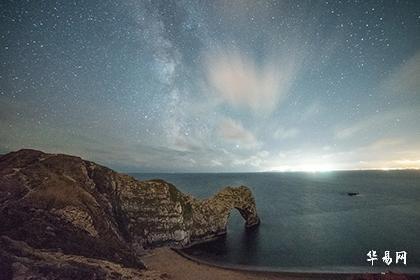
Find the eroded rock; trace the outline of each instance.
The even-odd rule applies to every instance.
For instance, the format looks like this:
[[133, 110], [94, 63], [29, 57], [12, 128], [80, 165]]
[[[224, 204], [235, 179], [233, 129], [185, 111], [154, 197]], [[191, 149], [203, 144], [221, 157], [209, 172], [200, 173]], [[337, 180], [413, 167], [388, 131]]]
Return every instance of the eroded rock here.
[[[145, 247], [167, 244], [179, 246], [187, 246], [194, 243], [208, 240], [226, 232], [226, 227], [230, 211], [236, 207], [244, 218], [246, 226], [256, 226], [259, 222], [254, 199], [250, 190], [243, 186], [237, 188], [227, 187], [209, 199], [199, 200], [189, 195], [184, 194], [171, 184], [162, 180], [139, 181], [130, 176], [115, 172], [110, 169], [77, 157], [59, 154], [48, 154], [33, 150], [20, 150], [0, 157], [0, 234], [25, 243], [31, 248], [52, 250], [67, 255], [75, 255], [118, 263], [126, 267], [139, 268], [144, 267], [139, 257]], [[27, 266], [24, 262], [15, 269], [24, 272]]]
[[122, 279], [126, 280], [133, 279], [155, 280], [162, 279], [161, 274], [155, 271], [150, 271], [140, 270], [133, 268], [128, 268], [114, 262], [75, 255], [64, 254], [60, 252], [36, 249], [21, 241], [16, 241], [6, 236], [0, 236], [0, 279], [78, 279], [82, 280], [89, 279], [105, 279], [109, 280], [118, 279]]

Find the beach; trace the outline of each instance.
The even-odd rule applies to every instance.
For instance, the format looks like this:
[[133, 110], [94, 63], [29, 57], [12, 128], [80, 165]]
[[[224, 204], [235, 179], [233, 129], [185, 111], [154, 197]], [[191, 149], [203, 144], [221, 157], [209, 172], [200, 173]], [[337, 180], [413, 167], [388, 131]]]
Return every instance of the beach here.
[[[313, 278], [295, 277], [268, 273], [258, 272], [249, 272], [225, 269], [196, 262], [183, 257], [173, 250], [166, 247], [162, 247], [153, 250], [147, 255], [142, 258], [146, 265], [149, 269], [159, 271], [163, 273], [163, 278], [166, 277], [167, 279], [180, 280], [192, 279], [199, 280], [229, 279], [234, 280], [248, 280], [265, 279], [269, 280], [274, 279], [290, 280], [299, 279], [311, 279]], [[344, 278], [336, 278], [340, 280]]]
[[411, 276], [396, 274], [333, 274], [285, 273], [256, 272], [222, 268], [197, 262], [186, 258], [182, 256], [175, 251], [167, 247], [163, 247], [152, 250], [142, 258], [149, 270], [161, 272], [160, 277], [164, 279], [181, 280], [215, 280], [219, 279], [240, 280], [287, 280], [324, 279], [369, 280], [384, 279], [391, 280], [420, 279], [418, 275]]

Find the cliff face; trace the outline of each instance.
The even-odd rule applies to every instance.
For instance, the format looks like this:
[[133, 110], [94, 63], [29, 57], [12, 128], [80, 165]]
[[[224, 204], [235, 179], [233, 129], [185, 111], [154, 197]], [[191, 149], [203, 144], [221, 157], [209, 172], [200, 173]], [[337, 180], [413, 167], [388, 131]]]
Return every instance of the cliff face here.
[[[259, 223], [254, 200], [248, 187], [231, 188], [227, 187], [213, 197], [205, 200], [199, 200], [182, 193], [174, 186], [162, 180], [139, 181], [129, 176], [117, 173], [107, 168], [77, 157], [57, 154], [48, 154], [33, 150], [21, 150], [0, 157], [0, 235], [7, 236], [15, 240], [23, 241], [30, 248], [51, 250], [69, 255], [78, 255], [87, 258], [104, 259], [130, 267], [143, 267], [139, 257], [142, 253], [144, 247], [166, 244], [181, 246], [187, 246], [195, 242], [201, 242], [226, 232], [226, 227], [230, 210], [237, 208], [245, 220], [246, 226], [253, 226]], [[10, 243], [8, 239], [1, 240]]]
[[246, 226], [255, 226], [260, 222], [256, 212], [255, 202], [249, 189], [243, 186], [236, 188], [227, 187], [210, 199], [198, 200], [177, 190], [173, 185], [161, 180], [142, 181], [143, 187], [136, 185], [121, 192], [121, 209], [126, 214], [128, 221], [128, 231], [133, 243], [146, 246], [168, 243], [173, 245], [186, 246], [196, 242], [206, 241], [226, 232], [226, 228], [230, 211], [236, 207], [244, 218]]

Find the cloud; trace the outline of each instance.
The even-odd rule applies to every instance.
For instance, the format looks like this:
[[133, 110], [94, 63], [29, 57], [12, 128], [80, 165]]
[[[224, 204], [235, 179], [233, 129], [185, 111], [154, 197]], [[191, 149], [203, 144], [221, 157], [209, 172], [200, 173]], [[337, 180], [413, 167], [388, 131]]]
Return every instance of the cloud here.
[[420, 92], [420, 49], [416, 54], [399, 66], [389, 75], [387, 79], [383, 81], [382, 86], [383, 90], [391, 93], [392, 94], [398, 94], [411, 92], [413, 95], [417, 93], [418, 95]]
[[253, 148], [258, 146], [258, 142], [256, 138], [253, 133], [244, 128], [241, 123], [235, 121], [229, 118], [225, 118], [220, 124], [218, 128], [218, 131], [222, 138], [230, 142], [235, 143], [245, 148]]
[[210, 165], [213, 166], [223, 166], [223, 165], [220, 161], [216, 160], [211, 160]]
[[383, 138], [378, 138], [364, 146], [359, 146], [349, 150], [333, 153], [332, 156], [337, 159], [337, 162], [340, 162], [341, 166], [346, 169], [387, 169], [410, 168], [420, 168], [418, 164], [420, 156], [418, 144], [413, 142], [413, 140], [409, 140], [399, 137], [381, 137]]
[[382, 128], [386, 124], [392, 121], [398, 120], [402, 121], [402, 120], [407, 118], [411, 118], [418, 115], [416, 112], [419, 108], [416, 107], [411, 109], [407, 108], [401, 109], [396, 109], [388, 112], [378, 113], [367, 118], [349, 125], [335, 129], [335, 138], [339, 139], [343, 139], [352, 137], [360, 133], [365, 132], [370, 129], [375, 129]]
[[262, 165], [264, 165], [269, 155], [270, 154], [266, 151], [260, 151], [256, 153], [246, 156], [237, 156], [230, 162], [231, 166], [243, 168], [244, 166], [249, 167], [260, 169]]
[[348, 138], [359, 132], [364, 130], [370, 127], [371, 123], [367, 122], [359, 122], [355, 124], [342, 128], [337, 129], [335, 132], [335, 138], [342, 139]]
[[384, 138], [376, 141], [369, 146], [367, 148], [371, 150], [385, 150], [390, 148], [394, 148], [400, 146], [404, 143], [404, 140], [401, 138]]
[[245, 108], [257, 113], [262, 113], [269, 114], [274, 110], [281, 100], [286, 97], [295, 78], [297, 70], [297, 64], [292, 55], [285, 59], [279, 59], [273, 58], [268, 62], [258, 65], [252, 57], [244, 53], [237, 50], [231, 51], [219, 51], [206, 56], [205, 63], [205, 69], [209, 84], [223, 101], [237, 108]]
[[288, 128], [280, 127], [273, 133], [274, 138], [279, 139], [283, 139], [281, 140], [295, 138], [300, 132], [300, 130], [296, 128]]
[[314, 119], [314, 117], [324, 110], [324, 108], [321, 104], [321, 103], [317, 101], [315, 102], [314, 102], [304, 109], [302, 113], [301, 114], [301, 120], [303, 121], [307, 121], [313, 119]]

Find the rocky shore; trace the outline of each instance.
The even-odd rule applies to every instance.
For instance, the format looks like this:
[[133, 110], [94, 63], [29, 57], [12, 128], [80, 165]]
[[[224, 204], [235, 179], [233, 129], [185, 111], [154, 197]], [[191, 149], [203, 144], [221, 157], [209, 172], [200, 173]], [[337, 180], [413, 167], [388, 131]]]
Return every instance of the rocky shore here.
[[183, 247], [199, 242], [204, 242], [225, 233], [230, 211], [234, 208], [238, 209], [245, 221], [245, 225], [249, 227], [259, 225], [255, 202], [250, 190], [246, 187], [227, 187], [211, 198], [200, 200], [181, 192], [174, 186], [162, 180], [139, 181], [130, 176], [118, 173], [110, 169], [74, 156], [44, 153], [40, 151], [26, 149], [0, 156], [0, 279], [26, 279], [32, 275], [36, 279], [159, 279], [163, 277], [160, 273], [148, 270], [141, 259], [146, 249], [164, 245]]

